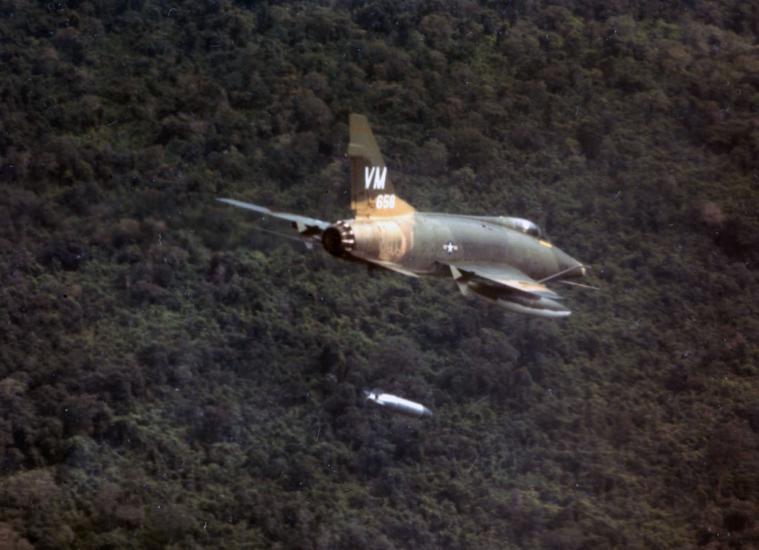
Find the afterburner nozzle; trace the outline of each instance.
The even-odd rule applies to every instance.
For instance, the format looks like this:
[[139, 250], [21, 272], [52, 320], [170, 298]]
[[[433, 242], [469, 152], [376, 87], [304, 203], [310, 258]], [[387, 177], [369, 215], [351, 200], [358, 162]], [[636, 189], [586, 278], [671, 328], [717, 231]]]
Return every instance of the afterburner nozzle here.
[[332, 255], [338, 257], [344, 257], [352, 251], [355, 244], [355, 235], [353, 229], [349, 223], [343, 220], [341, 220], [330, 226], [323, 232], [321, 240], [326, 251]]

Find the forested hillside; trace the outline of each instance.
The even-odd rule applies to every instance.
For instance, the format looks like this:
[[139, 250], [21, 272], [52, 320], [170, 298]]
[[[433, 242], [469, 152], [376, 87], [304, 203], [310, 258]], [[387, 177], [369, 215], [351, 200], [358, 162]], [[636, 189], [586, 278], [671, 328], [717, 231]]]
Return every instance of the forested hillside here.
[[[0, 547], [21, 549], [212, 548], [759, 548], [759, 90], [759, 9], [754, 2], [524, 1], [233, 2], [226, 0], [105, 0], [45, 2], [0, 1]], [[562, 289], [573, 315], [562, 322], [525, 318], [461, 296], [452, 280], [414, 280], [355, 266], [260, 231], [257, 217], [214, 202], [223, 195], [329, 220], [348, 216], [347, 118], [350, 111], [368, 115], [401, 195], [419, 210], [526, 217], [540, 223], [559, 247], [592, 266], [599, 292]], [[375, 386], [430, 405], [437, 414], [425, 421], [387, 415], [365, 403], [361, 391]]]

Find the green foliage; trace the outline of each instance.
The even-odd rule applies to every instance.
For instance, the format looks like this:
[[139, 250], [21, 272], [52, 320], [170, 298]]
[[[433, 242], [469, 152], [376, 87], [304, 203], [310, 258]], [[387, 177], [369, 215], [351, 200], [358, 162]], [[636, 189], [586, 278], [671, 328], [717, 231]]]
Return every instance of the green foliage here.
[[[757, 188], [759, 83], [754, 41], [759, 22], [747, 3], [579, 2], [566, 7], [541, 3], [376, 2], [332, 5], [128, 1], [124, 2], [12, 3], [0, 7], [0, 182], [0, 546], [20, 548], [245, 547], [268, 548], [640, 548], [754, 544], [759, 527], [759, 406], [755, 390], [759, 229]], [[233, 196], [333, 220], [347, 214], [346, 118], [349, 111], [368, 114], [401, 193], [420, 209], [525, 216], [541, 224], [562, 247], [593, 266], [601, 292], [568, 291], [575, 315], [563, 323], [526, 319], [460, 297], [450, 281], [417, 281], [343, 264], [256, 231], [243, 215], [214, 204], [216, 196]], [[425, 422], [384, 415], [364, 402], [361, 391], [372, 386], [399, 393], [433, 406], [437, 415]]]

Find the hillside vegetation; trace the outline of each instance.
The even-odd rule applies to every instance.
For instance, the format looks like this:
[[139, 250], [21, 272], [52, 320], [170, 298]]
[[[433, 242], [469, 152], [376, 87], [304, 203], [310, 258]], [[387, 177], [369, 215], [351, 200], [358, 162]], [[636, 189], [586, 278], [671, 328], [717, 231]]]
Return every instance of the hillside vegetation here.
[[[0, 8], [0, 547], [17, 549], [204, 548], [750, 548], [759, 545], [759, 80], [759, 11], [752, 2], [551, 1], [547, 2], [394, 1], [301, 3], [131, 0], [3, 1]], [[573, 315], [563, 322], [524, 318], [460, 296], [452, 280], [414, 280], [363, 269], [256, 230], [256, 217], [214, 202], [223, 195], [330, 220], [348, 216], [347, 118], [350, 111], [367, 114], [401, 195], [419, 210], [522, 216], [539, 222], [558, 246], [592, 266], [600, 292], [563, 290]], [[374, 386], [423, 402], [437, 412], [428, 422], [386, 415], [366, 404], [360, 391]]]

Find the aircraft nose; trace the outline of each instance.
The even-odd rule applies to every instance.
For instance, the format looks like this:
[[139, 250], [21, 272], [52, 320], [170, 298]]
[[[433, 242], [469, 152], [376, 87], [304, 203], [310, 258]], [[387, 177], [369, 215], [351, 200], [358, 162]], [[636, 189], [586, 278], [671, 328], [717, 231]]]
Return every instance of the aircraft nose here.
[[555, 249], [555, 253], [557, 261], [559, 267], [559, 271], [566, 271], [566, 274], [561, 277], [565, 278], [582, 277], [587, 275], [589, 267], [583, 264], [566, 253], [559, 249]]

